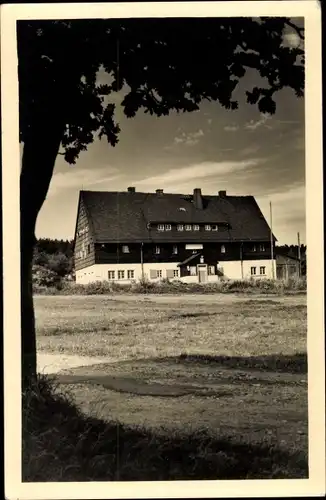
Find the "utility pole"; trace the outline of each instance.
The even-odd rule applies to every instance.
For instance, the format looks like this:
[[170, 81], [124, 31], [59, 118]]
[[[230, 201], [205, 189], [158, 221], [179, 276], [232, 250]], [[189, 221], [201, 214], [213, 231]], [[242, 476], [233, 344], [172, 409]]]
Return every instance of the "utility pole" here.
[[141, 270], [142, 282], [144, 279], [144, 271], [143, 254], [143, 243], [142, 241], [140, 249], [141, 265]]
[[241, 277], [242, 281], [244, 279], [243, 264], [243, 243], [241, 240], [240, 245], [240, 256], [241, 272]]
[[270, 201], [270, 236], [271, 250], [271, 254], [272, 272], [272, 279], [275, 279], [274, 264], [274, 248], [273, 235], [273, 231], [272, 226], [273, 228], [272, 221], [272, 204]]
[[298, 243], [298, 251], [299, 267], [299, 279], [301, 276], [301, 247], [300, 238], [300, 234], [298, 231], [297, 235]]

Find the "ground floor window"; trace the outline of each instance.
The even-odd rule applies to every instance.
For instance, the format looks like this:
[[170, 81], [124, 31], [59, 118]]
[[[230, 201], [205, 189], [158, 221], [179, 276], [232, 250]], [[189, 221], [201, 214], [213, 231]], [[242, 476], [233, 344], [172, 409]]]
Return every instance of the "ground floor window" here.
[[157, 270], [157, 278], [162, 278], [162, 270]]
[[260, 275], [265, 275], [266, 273], [266, 267], [265, 266], [261, 266], [260, 269]]
[[134, 279], [134, 270], [128, 270], [127, 275], [128, 275], [128, 279]]
[[173, 270], [173, 276], [175, 277], [179, 277], [179, 270]]
[[124, 270], [119, 270], [118, 273], [118, 279], [124, 279], [125, 274]]
[[256, 274], [256, 267], [251, 267], [251, 276], [257, 275]]
[[115, 271], [111, 270], [109, 271], [108, 272], [108, 280], [114, 280], [115, 278]]
[[208, 275], [215, 275], [215, 266], [208, 266]]

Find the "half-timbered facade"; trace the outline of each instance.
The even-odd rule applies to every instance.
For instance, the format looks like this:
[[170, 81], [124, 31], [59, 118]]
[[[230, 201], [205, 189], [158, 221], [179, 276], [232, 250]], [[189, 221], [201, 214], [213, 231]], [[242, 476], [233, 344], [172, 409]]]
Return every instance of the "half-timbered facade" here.
[[201, 189], [195, 189], [191, 195], [165, 193], [160, 189], [153, 193], [139, 193], [133, 187], [124, 192], [80, 191], [75, 236], [75, 258], [76, 282], [81, 283], [106, 280], [127, 283], [133, 280], [146, 279], [152, 281], [164, 279], [207, 282], [223, 279], [270, 278], [275, 274], [275, 237], [271, 235], [270, 229], [253, 196], [228, 196], [225, 191], [221, 191], [215, 196], [202, 194]]

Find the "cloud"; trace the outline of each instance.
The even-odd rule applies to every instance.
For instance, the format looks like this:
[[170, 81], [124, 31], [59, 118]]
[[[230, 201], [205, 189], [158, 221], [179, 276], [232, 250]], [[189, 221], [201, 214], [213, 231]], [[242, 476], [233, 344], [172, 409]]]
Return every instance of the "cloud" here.
[[296, 235], [299, 230], [303, 242], [305, 239], [305, 185], [302, 183], [296, 183], [284, 190], [256, 197], [258, 203], [264, 216], [269, 223], [270, 219], [270, 202], [272, 202], [273, 227], [273, 231], [278, 240], [278, 244], [287, 243], [295, 243]]
[[224, 131], [229, 132], [234, 132], [238, 130], [239, 128], [239, 126], [235, 125], [228, 125], [224, 127]]
[[161, 175], [149, 177], [138, 181], [133, 181], [133, 184], [137, 186], [153, 190], [160, 187], [161, 188], [180, 189], [179, 186], [189, 182], [200, 180], [202, 181], [207, 178], [218, 176], [219, 180], [222, 180], [224, 176], [239, 172], [249, 168], [258, 166], [266, 160], [257, 158], [255, 159], [251, 159], [239, 161], [207, 162], [199, 163], [180, 168], [173, 168], [162, 174]]
[[248, 130], [255, 130], [258, 128], [263, 126], [267, 128], [271, 129], [271, 126], [267, 125], [266, 123], [271, 117], [270, 115], [262, 113], [261, 116], [260, 120], [257, 121], [251, 120], [245, 124], [244, 128]]
[[260, 146], [258, 145], [252, 145], [254, 146], [249, 146], [241, 150], [241, 155], [244, 156], [251, 156], [258, 152], [258, 151], [260, 148]]
[[192, 146], [197, 144], [198, 143], [200, 138], [204, 136], [204, 133], [202, 129], [198, 129], [200, 130], [194, 132], [188, 133], [188, 134], [184, 132], [179, 136], [175, 137], [174, 142], [174, 144], [184, 144], [188, 146]]
[[283, 45], [289, 47], [297, 47], [302, 46], [302, 41], [297, 33], [293, 32], [289, 32], [284, 35], [283, 41]]
[[[114, 173], [118, 171], [112, 168], [100, 169], [78, 169], [78, 167], [68, 167], [66, 171], [55, 173], [52, 179], [48, 196], [53, 196], [58, 194], [65, 190], [72, 189], [88, 189], [100, 184], [102, 184], [114, 180], [122, 176]], [[109, 172], [111, 175], [107, 175]]]

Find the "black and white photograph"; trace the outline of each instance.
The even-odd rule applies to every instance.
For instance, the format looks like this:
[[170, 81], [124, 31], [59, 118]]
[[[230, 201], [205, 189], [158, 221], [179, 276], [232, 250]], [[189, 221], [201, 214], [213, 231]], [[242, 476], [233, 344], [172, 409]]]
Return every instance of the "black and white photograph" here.
[[[323, 413], [314, 407], [323, 401], [323, 250], [321, 130], [320, 14], [318, 1], [218, 2], [75, 4], [6, 5], [3, 13], [2, 52], [3, 98], [3, 195], [5, 376], [15, 372], [18, 377], [5, 383], [7, 448], [14, 423], [11, 398], [15, 398], [19, 449], [16, 461], [7, 454], [8, 498], [128, 498], [161, 497], [169, 492], [174, 497], [244, 495], [260, 484], [264, 496], [274, 496], [273, 479], [283, 497], [288, 483], [292, 495], [323, 493], [325, 474]], [[19, 487], [17, 491], [8, 466], [15, 463]], [[5, 32], [15, 32], [15, 40], [7, 50]]]

